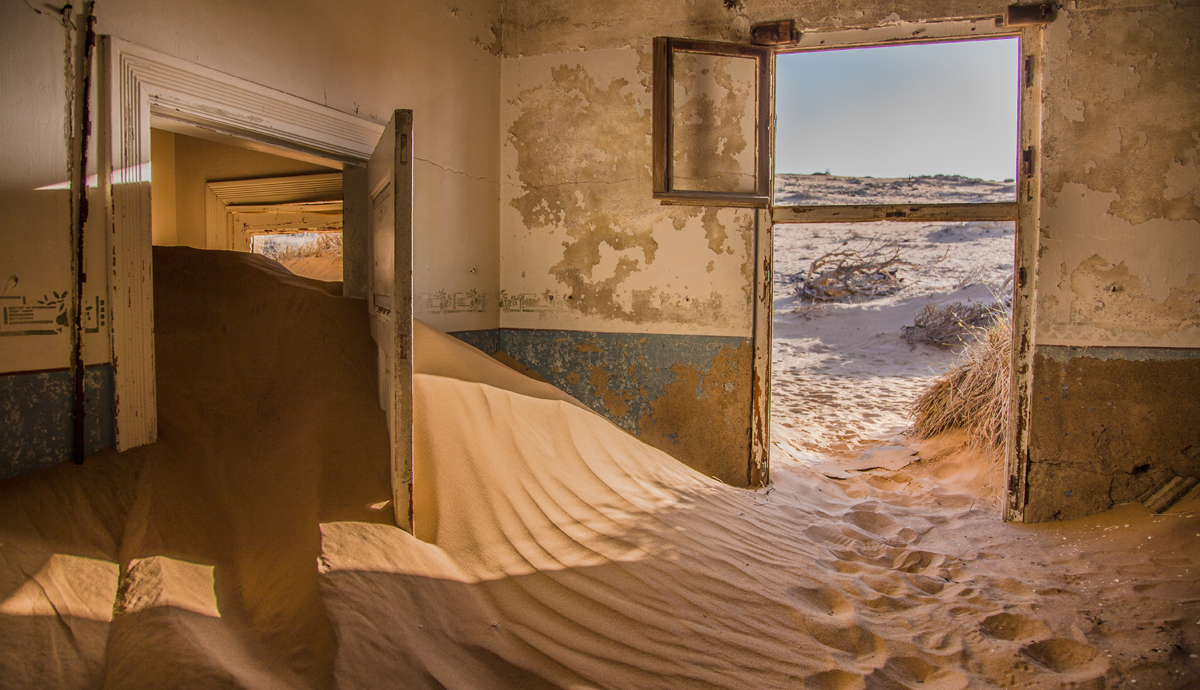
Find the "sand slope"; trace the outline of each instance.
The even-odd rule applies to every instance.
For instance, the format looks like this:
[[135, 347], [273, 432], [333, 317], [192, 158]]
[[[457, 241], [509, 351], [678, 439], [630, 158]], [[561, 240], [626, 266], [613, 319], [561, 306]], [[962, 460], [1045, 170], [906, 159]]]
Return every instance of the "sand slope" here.
[[65, 464], [0, 484], [0, 687], [487, 688], [833, 688], [1102, 687], [1137, 678], [1139, 687], [1193, 687], [1200, 678], [1197, 501], [1161, 517], [1134, 505], [1083, 521], [1040, 527], [1002, 525], [990, 501], [988, 464], [961, 451], [961, 439], [941, 439], [918, 447], [920, 462], [888, 461], [889, 470], [852, 470], [838, 482], [778, 453], [770, 491], [736, 490], [704, 477], [638, 441], [548, 385], [534, 381], [435, 331], [419, 326], [415, 349], [417, 539], [389, 525], [386, 432], [374, 388], [375, 365], [363, 305], [251, 256], [171, 248], [155, 254], [161, 439], [156, 445], [126, 454], [99, 453], [80, 468]]

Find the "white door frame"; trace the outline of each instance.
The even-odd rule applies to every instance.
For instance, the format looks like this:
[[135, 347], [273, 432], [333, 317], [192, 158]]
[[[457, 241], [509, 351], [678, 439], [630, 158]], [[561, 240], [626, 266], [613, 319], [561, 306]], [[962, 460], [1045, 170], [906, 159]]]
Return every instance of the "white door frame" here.
[[150, 118], [172, 122], [180, 129], [194, 129], [253, 143], [261, 149], [281, 149], [322, 160], [362, 166], [368, 160], [384, 128], [378, 124], [297, 97], [108, 36], [99, 37], [98, 167], [105, 204], [114, 398], [115, 448], [120, 451], [156, 441], [157, 427], [154, 345], [150, 178]]

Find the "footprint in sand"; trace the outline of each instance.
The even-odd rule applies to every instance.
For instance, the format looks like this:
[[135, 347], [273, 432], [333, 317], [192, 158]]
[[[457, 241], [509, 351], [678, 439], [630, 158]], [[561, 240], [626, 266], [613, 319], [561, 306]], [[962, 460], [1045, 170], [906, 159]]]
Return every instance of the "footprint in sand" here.
[[1027, 645], [1021, 650], [1024, 655], [1046, 668], [1055, 672], [1062, 673], [1072, 671], [1084, 666], [1096, 659], [1100, 650], [1087, 644], [1064, 638], [1053, 638]]
[[866, 686], [863, 676], [842, 670], [831, 670], [806, 677], [804, 687], [816, 690], [864, 690]]
[[991, 637], [1002, 640], [1021, 642], [1047, 638], [1051, 633], [1044, 621], [1022, 615], [1009, 613], [999, 613], [987, 617], [982, 623], [983, 630]]
[[847, 618], [853, 615], [854, 611], [853, 607], [841, 592], [830, 587], [819, 585], [815, 587], [794, 586], [788, 589], [787, 594], [798, 610], [814, 618], [830, 616], [840, 618]]
[[804, 624], [809, 635], [815, 640], [826, 647], [852, 656], [856, 661], [865, 662], [873, 666], [875, 657], [886, 656], [887, 650], [886, 642], [877, 635], [863, 627], [850, 622], [843, 622], [836, 619], [820, 619], [810, 618]]
[[969, 685], [965, 675], [955, 670], [931, 664], [918, 657], [901, 656], [892, 658], [881, 668], [875, 670], [866, 680], [866, 686], [871, 689], [905, 689], [917, 687], [927, 690], [961, 690]]

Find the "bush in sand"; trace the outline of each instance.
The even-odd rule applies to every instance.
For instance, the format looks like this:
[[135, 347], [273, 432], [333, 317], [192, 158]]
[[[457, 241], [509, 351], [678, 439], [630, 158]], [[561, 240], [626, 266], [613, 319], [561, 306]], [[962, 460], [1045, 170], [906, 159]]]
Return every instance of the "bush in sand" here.
[[999, 456], [1005, 448], [1009, 408], [1011, 341], [1011, 318], [1004, 318], [991, 327], [981, 338], [964, 352], [965, 361], [937, 377], [908, 408], [914, 422], [910, 432], [918, 438], [928, 438], [953, 429], [965, 429], [973, 446]]

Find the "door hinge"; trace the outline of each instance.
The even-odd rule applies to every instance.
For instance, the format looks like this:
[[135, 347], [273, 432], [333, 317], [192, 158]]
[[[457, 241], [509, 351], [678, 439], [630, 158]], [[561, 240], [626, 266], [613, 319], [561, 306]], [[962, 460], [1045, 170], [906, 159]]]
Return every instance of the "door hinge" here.
[[796, 28], [794, 19], [771, 22], [758, 23], [751, 27], [751, 40], [753, 44], [764, 46], [781, 46], [798, 44], [800, 39], [800, 33]]
[[1025, 176], [1032, 176], [1034, 165], [1033, 147], [1027, 147], [1022, 152], [1022, 171]]
[[1055, 19], [1056, 9], [1054, 2], [1040, 2], [1042, 3], [1018, 4], [1012, 4], [1007, 7], [1005, 22], [1006, 26], [1032, 26], [1048, 24]]
[[1024, 84], [1025, 88], [1031, 88], [1033, 85], [1033, 74], [1034, 60], [1032, 56], [1026, 56], [1024, 59]]

